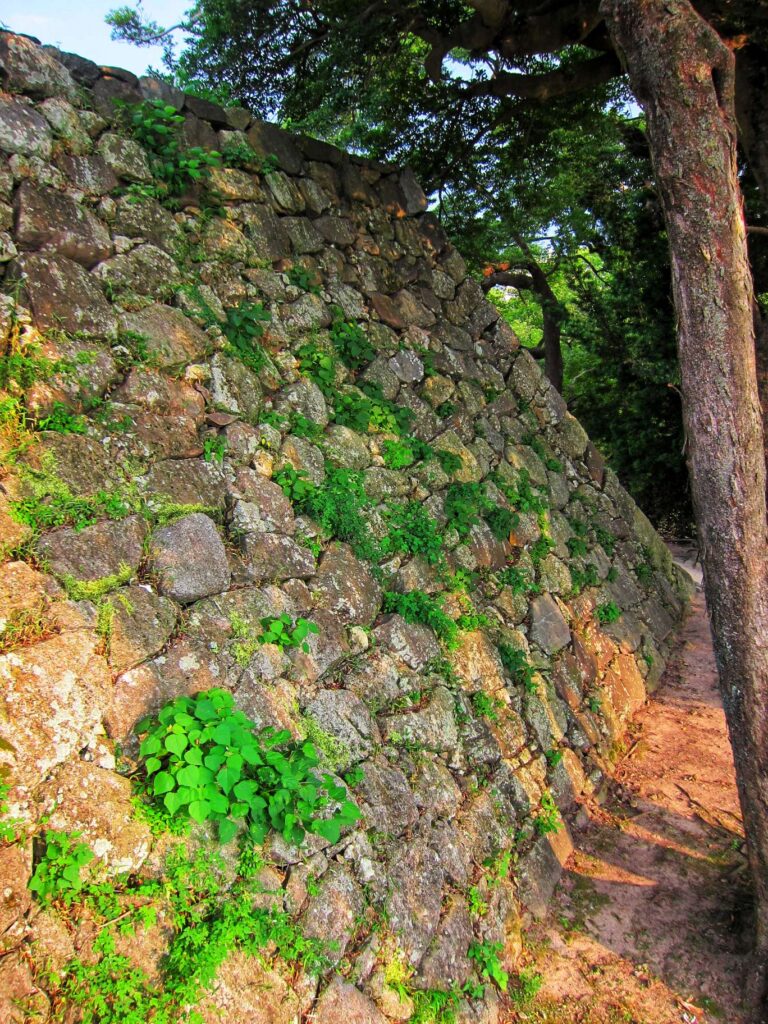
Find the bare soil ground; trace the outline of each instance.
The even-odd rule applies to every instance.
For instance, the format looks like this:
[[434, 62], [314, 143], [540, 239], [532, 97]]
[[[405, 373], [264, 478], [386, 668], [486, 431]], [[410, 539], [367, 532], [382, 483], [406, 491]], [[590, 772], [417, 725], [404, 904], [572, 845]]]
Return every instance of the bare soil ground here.
[[513, 1010], [507, 1020], [563, 1024], [703, 1024], [715, 1021], [744, 1024], [740, 996], [745, 957], [748, 902], [742, 828], [725, 721], [717, 690], [715, 667], [703, 594], [698, 589], [679, 647], [658, 690], [635, 717], [625, 756], [617, 763], [606, 801], [583, 808], [580, 817], [584, 825], [574, 832], [575, 849], [554, 899], [549, 917], [529, 930], [530, 967], [542, 975], [543, 984], [536, 999]]

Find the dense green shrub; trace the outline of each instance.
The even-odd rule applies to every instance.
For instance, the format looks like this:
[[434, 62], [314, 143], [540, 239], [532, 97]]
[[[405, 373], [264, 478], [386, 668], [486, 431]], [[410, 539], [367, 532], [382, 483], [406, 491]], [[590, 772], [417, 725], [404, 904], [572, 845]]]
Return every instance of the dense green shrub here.
[[[295, 743], [287, 730], [266, 729], [257, 734], [253, 723], [235, 707], [231, 693], [217, 688], [171, 701], [157, 715], [143, 719], [135, 729], [143, 738], [139, 749], [146, 778], [144, 789], [149, 798], [172, 816], [188, 817], [197, 822], [211, 820], [217, 824], [221, 842], [228, 842], [238, 830], [238, 822], [243, 822], [254, 842], [262, 842], [271, 827], [280, 832], [289, 843], [301, 843], [307, 830], [336, 843], [343, 827], [359, 819], [359, 811], [347, 797], [347, 791], [325, 773], [319, 778], [315, 771], [320, 759], [312, 743]], [[322, 816], [333, 803], [339, 805], [330, 815]]]

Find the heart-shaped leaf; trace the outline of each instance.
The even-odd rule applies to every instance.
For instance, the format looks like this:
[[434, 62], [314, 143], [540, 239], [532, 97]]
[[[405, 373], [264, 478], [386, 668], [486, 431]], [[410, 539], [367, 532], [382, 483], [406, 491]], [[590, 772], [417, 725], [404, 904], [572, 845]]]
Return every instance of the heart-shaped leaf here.
[[192, 787], [199, 785], [200, 781], [200, 769], [195, 765], [191, 764], [187, 764], [178, 771], [176, 777], [178, 781], [181, 785]]
[[169, 733], [165, 738], [164, 743], [167, 750], [180, 756], [188, 746], [188, 741], [185, 735], [178, 733]]
[[225, 818], [219, 822], [218, 833], [219, 841], [223, 844], [225, 844], [233, 838], [237, 832], [238, 828], [237, 823], [228, 818]]
[[191, 818], [200, 823], [208, 819], [211, 812], [210, 804], [204, 800], [194, 800], [189, 805], [188, 811]]
[[173, 777], [167, 771], [161, 771], [155, 776], [153, 784], [153, 790], [156, 795], [164, 794], [176, 788], [176, 783]]

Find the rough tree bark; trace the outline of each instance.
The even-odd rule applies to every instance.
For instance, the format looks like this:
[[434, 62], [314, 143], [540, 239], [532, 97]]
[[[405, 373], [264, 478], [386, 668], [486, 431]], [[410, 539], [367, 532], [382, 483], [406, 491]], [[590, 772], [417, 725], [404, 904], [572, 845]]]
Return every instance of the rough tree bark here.
[[690, 473], [708, 602], [724, 704], [734, 755], [756, 901], [756, 949], [747, 989], [756, 1022], [768, 1021], [768, 656], [768, 599], [765, 476], [762, 428], [756, 377], [751, 279], [737, 173], [733, 54], [687, 0], [602, 0], [612, 40], [625, 65], [634, 93], [646, 112], [651, 152], [670, 240]]

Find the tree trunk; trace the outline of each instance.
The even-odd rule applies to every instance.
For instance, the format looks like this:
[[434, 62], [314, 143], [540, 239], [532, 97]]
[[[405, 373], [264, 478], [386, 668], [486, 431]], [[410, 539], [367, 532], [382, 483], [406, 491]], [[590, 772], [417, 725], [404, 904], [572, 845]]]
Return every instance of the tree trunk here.
[[768, 601], [765, 470], [761, 416], [756, 377], [751, 280], [736, 163], [733, 55], [687, 0], [601, 0], [612, 39], [626, 67], [634, 93], [646, 112], [650, 147], [670, 242], [690, 475], [722, 695], [733, 751], [756, 903], [756, 951], [747, 987], [755, 1022], [768, 1022], [768, 649]]
[[563, 307], [552, 290], [544, 272], [534, 260], [527, 265], [533, 281], [534, 289], [539, 296], [542, 309], [543, 323], [543, 333], [542, 342], [544, 354], [546, 376], [560, 394], [563, 389], [563, 363], [561, 343], [561, 322], [563, 318]]
[[561, 342], [561, 325], [564, 315], [564, 309], [551, 288], [543, 270], [533, 258], [532, 253], [525, 264], [526, 273], [503, 271], [497, 271], [483, 279], [482, 286], [485, 293], [497, 286], [509, 286], [533, 291], [538, 298], [542, 311], [542, 342], [529, 352], [536, 358], [545, 358], [545, 374], [558, 392], [563, 393], [563, 362]]

